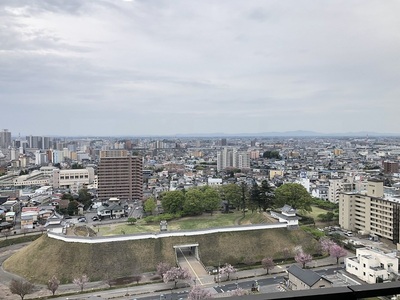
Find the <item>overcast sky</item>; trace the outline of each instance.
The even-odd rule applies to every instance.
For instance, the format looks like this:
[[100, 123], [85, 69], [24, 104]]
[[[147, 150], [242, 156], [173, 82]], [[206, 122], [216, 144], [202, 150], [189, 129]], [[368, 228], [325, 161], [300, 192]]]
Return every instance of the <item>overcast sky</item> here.
[[162, 135], [206, 133], [255, 133], [273, 131], [309, 130], [325, 133], [359, 131], [400, 133], [400, 1], [382, 0], [305, 1], [301, 0], [251, 1], [235, 0], [209, 1], [171, 0], [167, 1], [69, 0], [1, 0], [0, 6], [0, 128], [7, 128], [15, 135]]

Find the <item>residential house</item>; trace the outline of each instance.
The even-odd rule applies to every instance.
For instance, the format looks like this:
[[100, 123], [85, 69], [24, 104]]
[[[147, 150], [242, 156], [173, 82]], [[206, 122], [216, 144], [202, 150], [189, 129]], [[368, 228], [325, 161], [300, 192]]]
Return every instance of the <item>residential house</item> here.
[[97, 214], [100, 218], [109, 217], [112, 219], [115, 218], [120, 218], [125, 216], [125, 211], [123, 207], [116, 203], [113, 203], [109, 205], [105, 204], [101, 205], [97, 210]]
[[296, 265], [293, 265], [288, 268], [287, 273], [288, 271], [288, 276], [286, 279], [286, 284], [289, 289], [294, 290], [298, 290], [315, 289], [332, 287], [332, 282], [328, 280], [328, 279], [313, 271], [308, 269], [303, 269]]

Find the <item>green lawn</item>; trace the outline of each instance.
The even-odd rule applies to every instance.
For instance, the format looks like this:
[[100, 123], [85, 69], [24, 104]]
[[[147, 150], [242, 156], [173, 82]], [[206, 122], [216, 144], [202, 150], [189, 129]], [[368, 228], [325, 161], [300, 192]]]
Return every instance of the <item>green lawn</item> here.
[[312, 212], [308, 213], [307, 212], [307, 216], [314, 218], [314, 220], [317, 220], [318, 219], [318, 215], [321, 214], [325, 214], [329, 211], [327, 210], [325, 210], [315, 206], [312, 206]]
[[[172, 231], [177, 230], [191, 230], [231, 226], [235, 225], [235, 221], [241, 219], [243, 213], [235, 211], [234, 213], [224, 214], [218, 212], [213, 214], [213, 217], [209, 214], [205, 214], [201, 216], [187, 218], [183, 218], [178, 220], [173, 220], [168, 222], [168, 230]], [[157, 223], [146, 224], [143, 220], [139, 220], [134, 226], [127, 223], [115, 224], [108, 224], [97, 226], [93, 229], [102, 236], [112, 235], [129, 234], [152, 232], [159, 232], [159, 224]], [[261, 214], [248, 212], [247, 211], [245, 221], [240, 224], [249, 223], [253, 224], [258, 223], [266, 223]]]

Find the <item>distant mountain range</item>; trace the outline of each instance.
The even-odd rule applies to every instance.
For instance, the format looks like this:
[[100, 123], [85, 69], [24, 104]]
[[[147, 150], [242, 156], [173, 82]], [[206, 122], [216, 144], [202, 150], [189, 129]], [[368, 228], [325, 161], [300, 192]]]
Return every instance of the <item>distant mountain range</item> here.
[[[100, 136], [67, 136], [73, 138], [88, 138], [97, 139], [108, 138], [128, 138], [137, 137], [160, 138], [178, 138], [195, 137], [212, 138], [235, 137], [365, 137], [400, 137], [400, 133], [383, 133], [364, 131], [356, 132], [334, 133], [324, 133], [312, 131], [297, 130], [297, 131], [272, 132], [250, 133], [224, 133], [220, 132], [214, 133], [170, 134], [160, 135], [151, 134], [147, 135], [143, 134], [137, 135], [134, 134], [130, 135]], [[47, 135], [53, 137], [63, 137], [56, 135]]]
[[263, 137], [365, 137], [370, 136], [368, 137], [389, 136], [391, 137], [396, 136], [400, 136], [400, 134], [396, 133], [383, 133], [363, 131], [359, 132], [333, 133], [323, 133], [312, 131], [308, 131], [299, 130], [295, 131], [275, 132], [249, 133], [239, 133], [235, 134], [217, 133], [208, 133], [186, 134], [178, 134], [174, 136], [179, 137], [254, 137], [258, 136]]

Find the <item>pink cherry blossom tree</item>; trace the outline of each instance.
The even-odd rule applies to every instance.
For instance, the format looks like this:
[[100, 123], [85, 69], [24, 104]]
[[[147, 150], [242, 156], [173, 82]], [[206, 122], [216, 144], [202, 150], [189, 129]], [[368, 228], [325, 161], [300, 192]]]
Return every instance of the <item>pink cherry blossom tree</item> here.
[[275, 266], [275, 264], [272, 258], [271, 257], [267, 257], [267, 258], [262, 259], [261, 263], [263, 268], [267, 270], [267, 274], [269, 274], [269, 270], [272, 270]]
[[227, 263], [222, 267], [220, 269], [220, 274], [226, 274], [227, 276], [227, 280], [230, 280], [230, 274], [238, 272], [236, 271], [238, 270], [231, 265]]
[[347, 255], [347, 251], [342, 247], [336, 244], [334, 244], [329, 248], [329, 252], [330, 256], [336, 258], [337, 262], [337, 265], [339, 262], [339, 258], [344, 257]]
[[232, 291], [231, 290], [231, 295], [234, 296], [243, 296], [249, 294], [249, 292], [248, 291], [241, 288], [238, 288], [236, 289]]
[[83, 274], [83, 275], [74, 279], [73, 282], [75, 284], [79, 287], [81, 292], [82, 292], [86, 283], [89, 282], [89, 278], [88, 277], [86, 274]]
[[159, 263], [158, 264], [156, 268], [157, 270], [157, 274], [162, 277], [163, 277], [166, 272], [171, 269], [171, 265], [167, 263], [161, 262]]
[[210, 291], [208, 290], [203, 289], [196, 285], [197, 286], [193, 286], [191, 290], [189, 292], [187, 298], [189, 300], [197, 300], [208, 299], [212, 298], [212, 295]]
[[330, 252], [330, 248], [334, 245], [336, 245], [331, 239], [327, 238], [323, 238], [320, 240], [320, 244], [323, 251], [328, 253]]
[[295, 257], [295, 261], [302, 264], [302, 268], [305, 268], [306, 263], [308, 263], [312, 261], [312, 256], [309, 254], [302, 252], [304, 251], [300, 251], [296, 253]]
[[58, 280], [58, 279], [54, 274], [51, 279], [48, 280], [47, 284], [47, 288], [51, 291], [53, 296], [54, 296], [54, 295], [60, 284], [60, 280]]
[[171, 269], [166, 272], [163, 276], [163, 281], [166, 283], [172, 281], [174, 281], [174, 287], [176, 288], [178, 280], [190, 280], [191, 278], [191, 276], [187, 269], [182, 268], [178, 267], [172, 267]]

